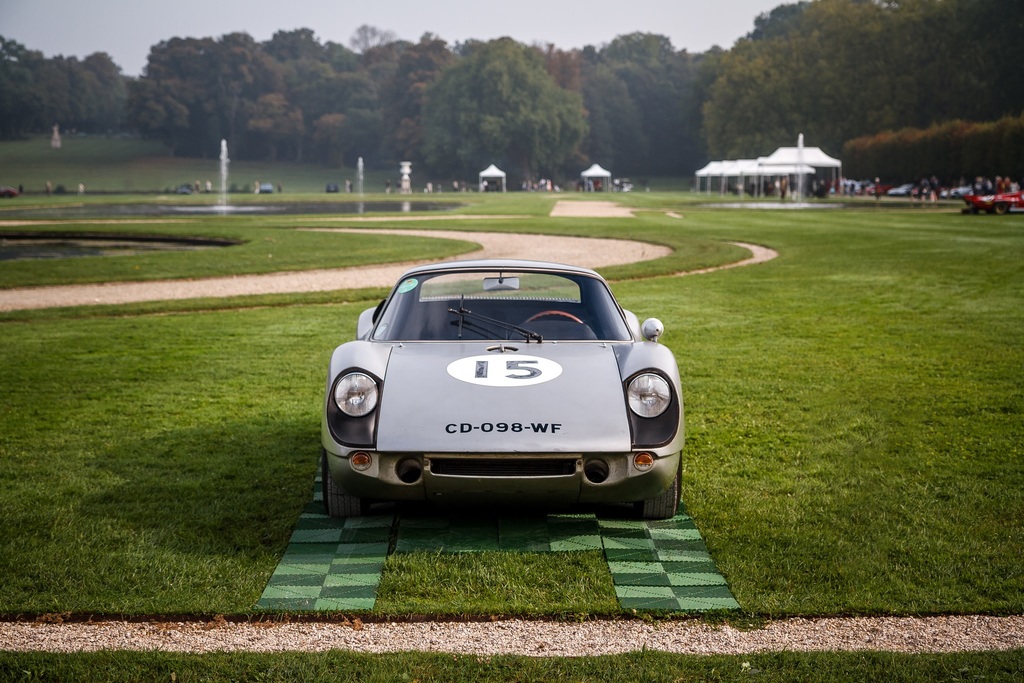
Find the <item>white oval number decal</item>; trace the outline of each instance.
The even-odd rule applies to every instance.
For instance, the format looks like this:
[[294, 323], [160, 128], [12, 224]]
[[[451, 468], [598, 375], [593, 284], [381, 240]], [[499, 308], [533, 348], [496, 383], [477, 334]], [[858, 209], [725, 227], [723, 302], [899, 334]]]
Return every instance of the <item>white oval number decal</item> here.
[[458, 380], [474, 384], [498, 387], [510, 387], [540, 384], [557, 378], [562, 373], [562, 366], [551, 360], [532, 356], [505, 354], [495, 354], [463, 358], [450, 363], [447, 368], [448, 374]]

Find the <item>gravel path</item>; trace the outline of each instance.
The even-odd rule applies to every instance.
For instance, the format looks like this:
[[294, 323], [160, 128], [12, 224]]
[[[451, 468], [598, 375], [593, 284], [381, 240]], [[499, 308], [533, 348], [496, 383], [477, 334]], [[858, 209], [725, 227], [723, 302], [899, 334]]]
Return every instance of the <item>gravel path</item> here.
[[[770, 622], [758, 629], [742, 630], [695, 621], [648, 622], [628, 619], [576, 623], [511, 619], [486, 622], [361, 623], [358, 619], [328, 623], [212, 622], [106, 621], [61, 624], [59, 616], [34, 621], [0, 621], [0, 650], [67, 652], [106, 650], [153, 650], [202, 653], [216, 651], [319, 651], [342, 649], [365, 653], [410, 650], [486, 656], [505, 654], [558, 657], [608, 655], [645, 649], [688, 654], [741, 654], [778, 651], [882, 651], [927, 653], [1024, 649], [1024, 617], [950, 616], [917, 618], [912, 617], [789, 619]], [[123, 303], [141, 301], [390, 286], [411, 263], [379, 266], [198, 280], [26, 288], [0, 290], [0, 311], [48, 307]], [[482, 248], [466, 258], [546, 258], [595, 268], [657, 258], [667, 254], [669, 249], [636, 241], [455, 231], [383, 230], [387, 234], [459, 239], [478, 243]], [[552, 209], [552, 217], [629, 217], [633, 213], [611, 202], [559, 200]], [[736, 243], [752, 252], [750, 257], [736, 263], [678, 275], [703, 273], [760, 263], [776, 257], [777, 252], [754, 244]], [[369, 231], [324, 229], [334, 232]]]
[[[390, 287], [407, 268], [418, 261], [353, 268], [304, 271], [185, 280], [173, 280], [16, 288], [0, 290], [0, 311], [185, 299], [337, 290], [367, 287]], [[669, 248], [642, 242], [627, 240], [442, 230], [371, 230], [322, 228], [317, 230], [339, 233], [339, 245], [344, 233], [361, 232], [457, 239], [480, 244], [480, 250], [458, 258], [492, 258], [547, 259], [595, 268], [659, 258], [672, 252]]]
[[479, 622], [363, 623], [358, 620], [326, 623], [235, 623], [220, 619], [209, 622], [132, 622], [114, 621], [68, 624], [17, 622], [0, 623], [0, 648], [15, 651], [71, 652], [105, 650], [151, 650], [200, 653], [219, 651], [277, 652], [282, 651], [316, 652], [337, 649], [369, 653], [384, 653], [410, 650], [483, 656], [518, 655], [553, 657], [611, 655], [647, 649], [682, 654], [744, 654], [781, 651], [886, 651], [906, 653], [933, 653], [1024, 649], [1024, 617], [948, 616], [924, 618], [905, 617], [796, 619], [778, 620], [754, 630], [739, 630], [727, 625], [714, 626], [698, 621], [672, 621], [653, 623], [637, 620], [601, 620], [580, 623], [520, 620]]

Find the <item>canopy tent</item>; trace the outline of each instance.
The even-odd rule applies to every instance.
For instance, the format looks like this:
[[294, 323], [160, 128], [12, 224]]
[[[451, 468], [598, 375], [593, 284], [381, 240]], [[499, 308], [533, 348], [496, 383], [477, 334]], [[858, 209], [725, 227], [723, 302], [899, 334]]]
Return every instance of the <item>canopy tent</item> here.
[[[712, 183], [715, 178], [719, 178], [719, 190], [723, 195], [726, 191], [728, 180], [732, 178], [739, 178], [737, 184], [742, 188], [744, 184], [744, 178], [757, 178], [757, 192], [760, 193], [763, 177], [774, 178], [794, 175], [799, 177], [801, 189], [804, 176], [815, 174], [819, 168], [833, 168], [833, 182], [836, 181], [842, 165], [840, 161], [829, 156], [817, 147], [803, 147], [801, 143], [798, 147], [781, 147], [768, 156], [755, 159], [744, 159], [712, 161], [695, 173], [695, 190], [711, 192]], [[804, 136], [800, 135], [800, 144]]]
[[814, 173], [821, 168], [832, 168], [832, 180], [833, 186], [837, 185], [842, 165], [841, 161], [827, 155], [818, 147], [803, 147], [803, 134], [799, 134], [797, 147], [780, 147], [768, 157], [759, 158], [758, 161], [764, 175], [786, 175], [782, 168], [797, 166], [809, 166], [813, 170], [803, 173], [798, 173], [800, 180], [800, 189], [797, 193], [797, 199], [801, 198], [803, 191], [802, 183], [804, 175]]
[[612, 184], [612, 176], [610, 172], [603, 168], [595, 162], [591, 167], [581, 173], [581, 178], [583, 179], [585, 188], [589, 191], [593, 191], [595, 187], [595, 180], [607, 179], [607, 182], [602, 182], [602, 189], [610, 192]]
[[764, 166], [787, 165], [804, 164], [816, 168], [841, 168], [841, 161], [830, 157], [817, 147], [780, 147], [768, 157], [762, 157], [758, 159], [759, 163]]
[[479, 185], [480, 191], [483, 191], [485, 187], [485, 182], [489, 179], [500, 179], [501, 183], [501, 191], [506, 192], [506, 173], [498, 168], [493, 163], [484, 170], [479, 173]]
[[733, 160], [713, 161], [695, 173], [699, 191], [702, 177], [707, 179], [706, 185], [707, 193], [711, 192], [711, 179], [720, 178], [719, 191], [724, 194], [728, 178], [740, 178], [739, 185], [743, 185], [742, 178], [758, 175], [757, 160], [749, 159]]

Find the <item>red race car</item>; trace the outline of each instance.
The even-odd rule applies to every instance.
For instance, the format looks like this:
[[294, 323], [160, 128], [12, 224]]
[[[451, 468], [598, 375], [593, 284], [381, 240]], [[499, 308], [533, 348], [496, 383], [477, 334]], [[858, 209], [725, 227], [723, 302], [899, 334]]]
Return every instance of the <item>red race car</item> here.
[[977, 214], [981, 211], [1003, 215], [1014, 209], [1024, 210], [1024, 192], [1016, 192], [978, 195], [970, 194], [963, 197], [967, 207], [966, 211], [973, 214]]

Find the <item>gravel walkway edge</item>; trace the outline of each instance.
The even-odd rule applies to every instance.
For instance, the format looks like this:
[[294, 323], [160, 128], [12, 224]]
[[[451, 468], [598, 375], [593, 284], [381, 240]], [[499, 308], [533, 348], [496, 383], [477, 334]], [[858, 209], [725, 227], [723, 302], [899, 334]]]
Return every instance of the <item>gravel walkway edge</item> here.
[[485, 656], [516, 655], [543, 657], [600, 656], [648, 650], [695, 655], [727, 654], [731, 655], [773, 652], [880, 651], [904, 653], [943, 653], [1024, 649], [1024, 616], [967, 616], [927, 617], [865, 617], [777, 620], [751, 631], [694, 621], [645, 622], [637, 619], [576, 622], [531, 621], [517, 619], [481, 622], [361, 623], [358, 619], [343, 622], [315, 623], [228, 622], [220, 618], [209, 622], [140, 622], [52, 623], [14, 622], [0, 623], [0, 650], [66, 653], [114, 650], [204, 653], [215, 652], [317, 652], [340, 650], [364, 653], [389, 653], [409, 651]]

